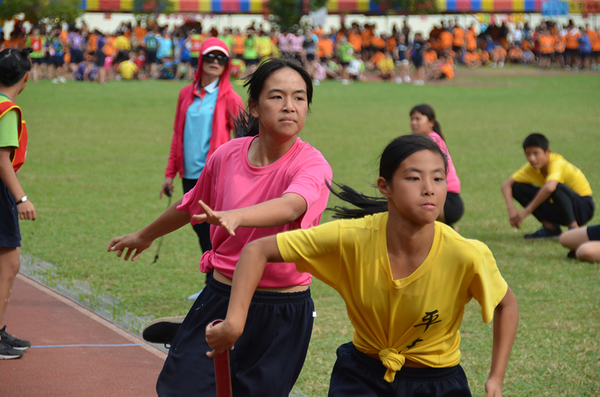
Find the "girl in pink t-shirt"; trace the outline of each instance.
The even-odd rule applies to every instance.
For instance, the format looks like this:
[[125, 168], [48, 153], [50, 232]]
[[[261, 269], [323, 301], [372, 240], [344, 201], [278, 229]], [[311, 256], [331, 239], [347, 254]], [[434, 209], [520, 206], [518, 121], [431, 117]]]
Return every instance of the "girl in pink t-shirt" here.
[[444, 207], [437, 220], [451, 226], [461, 218], [464, 212], [464, 205], [460, 195], [460, 181], [458, 177], [451, 157], [445, 142], [439, 123], [436, 119], [434, 110], [429, 104], [421, 104], [412, 108], [410, 112], [410, 126], [413, 133], [421, 135], [428, 136], [435, 141], [447, 158], [448, 162], [447, 185], [447, 195]]
[[[152, 223], [136, 233], [113, 239], [107, 249], [134, 260], [157, 238], [189, 223], [208, 222], [213, 249], [202, 255], [201, 270], [210, 274], [205, 287], [185, 318], [171, 344], [168, 357], [157, 383], [158, 396], [215, 395], [214, 363], [204, 334], [208, 323], [226, 316], [234, 269], [244, 246], [255, 239], [285, 231], [317, 225], [326, 206], [329, 193], [327, 186], [332, 177], [331, 168], [320, 152], [299, 139], [312, 98], [312, 82], [307, 72], [295, 61], [283, 58], [271, 60], [262, 64], [247, 81], [249, 98], [247, 119], [238, 121], [238, 126], [246, 127], [240, 137], [220, 146], [209, 159], [195, 187]], [[244, 332], [230, 353], [233, 394], [243, 396], [288, 396], [304, 363], [312, 329], [314, 308], [309, 289], [311, 274], [298, 272], [293, 264], [276, 264], [265, 273], [255, 294]]]

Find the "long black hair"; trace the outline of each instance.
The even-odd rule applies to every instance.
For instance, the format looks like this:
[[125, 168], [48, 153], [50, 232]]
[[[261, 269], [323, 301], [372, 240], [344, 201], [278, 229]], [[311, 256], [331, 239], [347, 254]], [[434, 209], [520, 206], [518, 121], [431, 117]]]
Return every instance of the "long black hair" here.
[[[296, 59], [289, 56], [285, 56], [281, 58], [272, 58], [260, 64], [256, 71], [246, 78], [244, 87], [247, 87], [248, 97], [248, 104], [247, 109], [250, 109], [251, 105], [258, 103], [260, 95], [266, 81], [270, 75], [277, 71], [285, 68], [289, 68], [299, 73], [306, 84], [307, 96], [307, 101], [309, 108], [312, 101], [313, 91], [312, 81], [309, 74]], [[248, 110], [242, 110], [234, 120], [235, 137], [252, 136], [258, 135], [259, 131], [259, 124], [258, 119], [252, 116]]]
[[10, 48], [0, 52], [0, 84], [5, 87], [11, 87], [19, 82], [27, 72], [31, 70], [31, 62], [28, 55], [32, 52], [31, 48], [18, 49]]
[[[380, 159], [380, 165], [379, 176], [384, 178], [386, 182], [391, 183], [395, 172], [406, 158], [419, 151], [428, 150], [439, 154], [443, 159], [446, 172], [448, 168], [448, 160], [437, 144], [430, 137], [413, 134], [398, 137], [388, 144], [382, 153]], [[338, 206], [328, 209], [334, 212], [333, 217], [338, 219], [349, 218], [357, 218], [375, 214], [380, 212], [384, 212], [388, 210], [388, 202], [386, 198], [369, 196], [358, 192], [346, 185], [334, 183], [328, 186], [333, 195], [358, 208], [350, 208]]]
[[442, 133], [441, 127], [439, 123], [436, 118], [434, 110], [429, 104], [421, 104], [413, 107], [410, 112], [410, 116], [413, 116], [414, 113], [419, 113], [427, 117], [429, 121], [434, 123], [433, 127], [433, 131], [437, 133], [445, 143], [445, 139]]

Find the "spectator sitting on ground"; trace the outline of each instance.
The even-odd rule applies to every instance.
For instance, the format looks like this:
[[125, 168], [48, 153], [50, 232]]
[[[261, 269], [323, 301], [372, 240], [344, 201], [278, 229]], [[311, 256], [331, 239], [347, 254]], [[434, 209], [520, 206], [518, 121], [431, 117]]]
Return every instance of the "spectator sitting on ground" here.
[[571, 249], [567, 256], [570, 258], [588, 262], [600, 262], [600, 224], [597, 225], [573, 229], [563, 233], [560, 237], [560, 243], [565, 247]]
[[428, 79], [435, 80], [440, 80], [447, 79], [449, 80], [454, 78], [454, 69], [452, 63], [452, 57], [442, 56], [439, 60], [434, 63], [428, 73]]
[[395, 80], [395, 66], [394, 61], [389, 51], [385, 51], [385, 53], [379, 52], [375, 53], [381, 55], [375, 64], [375, 74], [383, 80], [386, 81], [391, 81]]
[[134, 61], [134, 53], [129, 51], [129, 59], [121, 62], [118, 67], [117, 71], [118, 75], [116, 76], [120, 76], [122, 80], [130, 80], [137, 79], [137, 75], [139, 70], [137, 66]]
[[522, 64], [525, 63], [523, 50], [518, 46], [516, 44], [512, 44], [509, 49], [508, 54], [508, 61], [514, 63], [518, 63]]

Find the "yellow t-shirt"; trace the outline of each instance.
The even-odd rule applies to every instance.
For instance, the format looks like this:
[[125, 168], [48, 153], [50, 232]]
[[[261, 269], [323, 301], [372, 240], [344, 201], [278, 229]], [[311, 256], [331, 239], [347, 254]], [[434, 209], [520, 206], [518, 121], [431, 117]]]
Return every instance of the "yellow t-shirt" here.
[[414, 273], [403, 279], [393, 280], [387, 249], [386, 230], [388, 216], [386, 212], [358, 219], [335, 221], [305, 230], [297, 230], [276, 235], [279, 251], [286, 262], [295, 262], [299, 272], [309, 272], [338, 291], [346, 303], [347, 311], [354, 330], [352, 341], [358, 350], [368, 355], [378, 355], [388, 369], [384, 378], [389, 382], [393, 381], [396, 371], [400, 370], [406, 358], [435, 368], [450, 367], [460, 363], [460, 326], [466, 304], [474, 297], [480, 304], [484, 323], [492, 320], [495, 308], [505, 295], [508, 287], [501, 275], [489, 248], [479, 241], [465, 239], [448, 226], [436, 222], [434, 240], [427, 258]]
[[113, 45], [115, 49], [122, 50], [127, 50], [127, 51], [131, 50], [131, 45], [129, 40], [124, 36], [118, 36], [114, 41]]
[[393, 72], [395, 68], [394, 62], [392, 58], [388, 58], [386, 57], [379, 62], [378, 66], [381, 72], [385, 74]]
[[548, 174], [545, 178], [539, 170], [535, 170], [528, 162], [513, 174], [512, 178], [517, 182], [540, 186], [540, 187], [550, 180], [557, 181], [567, 186], [580, 196], [592, 196], [592, 189], [587, 179], [581, 170], [566, 160], [559, 154], [551, 152], [548, 165]]
[[134, 73], [138, 71], [138, 67], [133, 62], [129, 61], [124, 61], [119, 64], [118, 70], [117, 70], [121, 75], [124, 80], [129, 80], [133, 79], [134, 75]]

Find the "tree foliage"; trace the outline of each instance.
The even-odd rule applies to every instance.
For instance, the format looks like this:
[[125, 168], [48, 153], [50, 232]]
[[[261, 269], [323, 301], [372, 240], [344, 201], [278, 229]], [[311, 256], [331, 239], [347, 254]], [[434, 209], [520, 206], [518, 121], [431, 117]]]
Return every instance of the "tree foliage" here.
[[4, 0], [0, 2], [0, 19], [9, 20], [20, 14], [25, 14], [25, 20], [34, 25], [42, 23], [54, 24], [61, 22], [74, 23], [83, 13], [81, 6], [81, 0]]
[[327, 0], [269, 0], [266, 4], [274, 18], [273, 22], [282, 29], [292, 29], [295, 25], [298, 26], [303, 15], [307, 15], [309, 11], [313, 11], [325, 6]]

